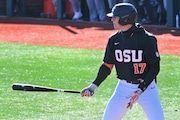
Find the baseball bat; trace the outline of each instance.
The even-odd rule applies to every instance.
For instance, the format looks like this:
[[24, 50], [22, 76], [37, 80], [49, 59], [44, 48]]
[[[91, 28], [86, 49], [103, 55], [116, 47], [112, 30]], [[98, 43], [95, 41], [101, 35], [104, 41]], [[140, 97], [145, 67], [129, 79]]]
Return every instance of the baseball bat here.
[[59, 92], [74, 93], [80, 93], [80, 91], [74, 90], [65, 90], [54, 88], [47, 87], [45, 86], [41, 86], [29, 84], [14, 83], [13, 82], [12, 88], [13, 90], [26, 91], [42, 92]]

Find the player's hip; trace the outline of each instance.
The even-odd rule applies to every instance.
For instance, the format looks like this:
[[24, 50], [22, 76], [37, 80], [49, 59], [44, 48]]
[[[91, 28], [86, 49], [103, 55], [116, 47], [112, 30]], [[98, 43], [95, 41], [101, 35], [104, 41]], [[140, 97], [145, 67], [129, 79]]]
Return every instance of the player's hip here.
[[[114, 94], [118, 94], [121, 95], [119, 94], [124, 95], [122, 94], [126, 95], [130, 94], [137, 90], [139, 90], [138, 86], [140, 85], [138, 84], [133, 84], [129, 83], [125, 80], [119, 80], [117, 84], [115, 89]], [[146, 90], [147, 91], [151, 90], [156, 89], [157, 85], [156, 87], [156, 84], [154, 80], [153, 81], [148, 87]]]

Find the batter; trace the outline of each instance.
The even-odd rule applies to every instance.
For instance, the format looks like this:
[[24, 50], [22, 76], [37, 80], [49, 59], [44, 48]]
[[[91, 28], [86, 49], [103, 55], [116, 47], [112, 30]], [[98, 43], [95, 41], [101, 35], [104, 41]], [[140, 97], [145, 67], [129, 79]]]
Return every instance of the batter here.
[[132, 4], [128, 3], [119, 3], [114, 6], [111, 13], [106, 15], [111, 18], [114, 28], [118, 31], [110, 37], [107, 44], [103, 62], [99, 69], [97, 76], [93, 82], [87, 87], [82, 90], [81, 93], [82, 96], [88, 96], [88, 97], [93, 95], [96, 89], [107, 77], [111, 72], [114, 66], [117, 73], [118, 83], [114, 92], [109, 101], [103, 116], [103, 120], [121, 120], [127, 111], [127, 110], [132, 108], [133, 104], [137, 102], [142, 108], [146, 114], [147, 118], [150, 120], [164, 120], [164, 116], [158, 93], [156, 82], [156, 76], [158, 75], [160, 68], [160, 58], [157, 46], [157, 39], [151, 34], [146, 31], [143, 26], [136, 22], [137, 20], [137, 13], [138, 15], [136, 8]]

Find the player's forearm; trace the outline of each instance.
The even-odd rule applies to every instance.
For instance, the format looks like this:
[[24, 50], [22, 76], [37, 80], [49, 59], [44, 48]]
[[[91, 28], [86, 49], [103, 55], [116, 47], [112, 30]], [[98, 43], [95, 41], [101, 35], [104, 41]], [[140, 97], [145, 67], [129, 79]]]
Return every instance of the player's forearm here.
[[103, 63], [99, 69], [98, 73], [95, 79], [92, 84], [91, 84], [86, 88], [85, 88], [81, 91], [81, 95], [84, 97], [85, 96], [89, 97], [93, 95], [95, 90], [96, 90], [96, 89], [107, 77], [111, 72], [110, 68], [104, 64]]
[[105, 65], [103, 63], [99, 69], [98, 73], [94, 81], [93, 80], [93, 84], [97, 85], [98, 86], [104, 81], [111, 72], [111, 70]]
[[139, 88], [144, 91], [145, 89], [146, 91], [146, 89], [153, 80], [154, 79], [156, 78], [157, 74], [158, 74], [160, 69], [160, 65], [158, 61], [157, 63], [155, 63], [150, 66], [150, 70], [144, 79], [144, 82], [140, 83]]

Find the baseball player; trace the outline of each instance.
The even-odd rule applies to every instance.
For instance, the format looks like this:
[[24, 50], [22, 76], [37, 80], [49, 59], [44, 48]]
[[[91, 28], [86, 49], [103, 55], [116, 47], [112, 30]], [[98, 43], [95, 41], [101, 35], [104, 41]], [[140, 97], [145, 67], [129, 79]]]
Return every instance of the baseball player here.
[[106, 15], [111, 18], [114, 28], [118, 31], [110, 37], [107, 44], [103, 62], [99, 69], [98, 73], [94, 81], [87, 87], [82, 90], [81, 93], [82, 96], [92, 96], [98, 87], [107, 77], [111, 72], [114, 65], [117, 73], [118, 82], [115, 90], [109, 101], [103, 116], [103, 120], [121, 120], [127, 111], [127, 110], [132, 108], [133, 104], [137, 102], [143, 109], [146, 115], [149, 120], [164, 120], [164, 116], [162, 108], [158, 94], [158, 91], [155, 79], [159, 72], [160, 68], [160, 58], [157, 46], [157, 39], [152, 35], [145, 30], [140, 24], [136, 23], [137, 17], [137, 10], [132, 4], [128, 3], [119, 3], [114, 6], [111, 13]]

